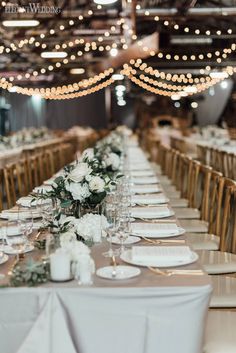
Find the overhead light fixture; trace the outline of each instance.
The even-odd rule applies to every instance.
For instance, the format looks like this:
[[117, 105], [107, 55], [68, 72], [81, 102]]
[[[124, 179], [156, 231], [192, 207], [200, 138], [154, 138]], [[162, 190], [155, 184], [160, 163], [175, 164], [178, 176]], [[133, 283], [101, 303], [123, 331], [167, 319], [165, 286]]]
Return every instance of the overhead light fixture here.
[[13, 86], [9, 88], [8, 91], [12, 93], [13, 93], [17, 91], [17, 87], [15, 86]]
[[110, 54], [112, 57], [116, 57], [118, 53], [118, 50], [116, 48], [112, 48], [110, 51]]
[[124, 79], [124, 75], [120, 74], [113, 74], [112, 77], [113, 80], [123, 80]]
[[222, 81], [221, 84], [220, 84], [223, 89], [226, 89], [228, 86], [228, 82], [226, 81]]
[[118, 1], [116, 0], [94, 0], [94, 4], [95, 3], [99, 5], [109, 5], [114, 3]]
[[177, 108], [181, 107], [180, 106], [180, 101], [179, 103], [178, 101], [174, 103], [174, 106]]
[[85, 73], [85, 69], [83, 68], [74, 68], [70, 70], [70, 73], [73, 74], [81, 74]]
[[218, 71], [213, 71], [209, 73], [210, 77], [214, 79], [214, 78], [218, 79], [219, 78], [226, 78], [228, 76], [227, 73], [220, 71], [216, 72]]
[[63, 58], [67, 57], [67, 53], [62, 51], [60, 52], [51, 52], [47, 51], [49, 52], [42, 52], [41, 55], [42, 58]]
[[175, 101], [178, 100], [180, 100], [181, 96], [180, 98], [180, 95], [176, 94], [172, 94], [174, 95], [171, 95], [171, 99]]
[[117, 104], [120, 106], [125, 106], [126, 105], [126, 101], [124, 100], [118, 100]]
[[198, 107], [198, 103], [196, 102], [192, 102], [191, 105], [192, 108], [196, 109]]
[[196, 93], [198, 91], [196, 86], [186, 86], [184, 89], [185, 92], [190, 93]]
[[212, 39], [208, 37], [207, 38], [202, 36], [203, 37], [189, 36], [185, 36], [183, 39], [183, 36], [172, 36], [170, 40], [170, 43], [174, 45], [178, 45], [195, 44], [212, 44]]
[[117, 97], [123, 97], [123, 91], [118, 90], [116, 93]]
[[114, 88], [118, 91], [126, 91], [126, 87], [123, 85], [118, 85]]
[[40, 22], [37, 20], [6, 20], [2, 22], [2, 25], [6, 27], [34, 27], [38, 26]]

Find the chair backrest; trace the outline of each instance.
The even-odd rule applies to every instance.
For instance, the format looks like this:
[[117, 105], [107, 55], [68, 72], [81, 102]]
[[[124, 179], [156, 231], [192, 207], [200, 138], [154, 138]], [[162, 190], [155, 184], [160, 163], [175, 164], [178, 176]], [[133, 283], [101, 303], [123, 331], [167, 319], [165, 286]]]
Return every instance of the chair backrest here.
[[19, 160], [17, 163], [6, 165], [3, 170], [3, 177], [4, 191], [6, 195], [7, 205], [9, 208], [15, 205], [16, 201], [18, 197], [25, 196], [28, 194], [29, 190], [28, 188], [29, 186], [28, 174], [26, 162], [25, 160]]
[[211, 177], [209, 195], [209, 227], [208, 231], [210, 234], [214, 234], [220, 236], [221, 236], [221, 232], [222, 212], [222, 201], [224, 185], [224, 179], [222, 175], [222, 173], [212, 170]]
[[222, 219], [221, 225], [220, 244], [220, 251], [230, 251], [236, 254], [236, 182], [228, 178], [224, 178], [224, 185], [222, 195], [222, 205], [221, 209]]

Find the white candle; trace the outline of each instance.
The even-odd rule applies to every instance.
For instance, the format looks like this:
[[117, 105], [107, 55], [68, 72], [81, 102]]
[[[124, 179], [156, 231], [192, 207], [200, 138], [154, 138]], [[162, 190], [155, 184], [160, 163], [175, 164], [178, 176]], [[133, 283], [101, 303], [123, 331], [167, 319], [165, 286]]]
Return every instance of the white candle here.
[[71, 262], [70, 255], [60, 249], [58, 249], [55, 253], [50, 255], [50, 267], [51, 279], [57, 281], [62, 281], [69, 280], [71, 277]]
[[78, 272], [77, 273], [79, 276], [79, 284], [82, 285], [91, 285], [93, 282], [92, 276], [93, 270], [93, 261], [89, 255], [82, 255], [79, 260], [77, 264], [78, 268], [77, 269]]

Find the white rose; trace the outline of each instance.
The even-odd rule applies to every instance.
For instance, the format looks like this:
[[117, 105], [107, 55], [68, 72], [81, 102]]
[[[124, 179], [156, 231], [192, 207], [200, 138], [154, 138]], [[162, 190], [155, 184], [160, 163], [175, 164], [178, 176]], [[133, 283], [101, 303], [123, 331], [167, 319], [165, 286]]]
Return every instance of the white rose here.
[[69, 179], [75, 182], [81, 182], [84, 178], [84, 177], [92, 172], [92, 170], [88, 165], [87, 163], [80, 163], [69, 173], [68, 177]]
[[66, 185], [66, 189], [71, 193], [74, 200], [78, 200], [81, 202], [83, 202], [86, 198], [90, 196], [90, 192], [87, 184], [82, 185], [75, 183], [71, 183]]
[[87, 175], [85, 178], [87, 182], [91, 181], [92, 177], [93, 179], [92, 175]]
[[93, 159], [94, 157], [94, 149], [92, 148], [88, 148], [84, 150], [82, 154], [82, 160], [86, 159], [85, 158], [89, 160], [89, 161]]
[[93, 177], [89, 183], [89, 189], [94, 192], [103, 192], [105, 187], [105, 183], [103, 179], [97, 176]]
[[113, 170], [117, 170], [119, 168], [120, 164], [120, 159], [118, 155], [114, 153], [110, 153], [108, 157], [106, 158], [105, 159], [106, 166], [109, 167], [109, 165], [112, 169]]

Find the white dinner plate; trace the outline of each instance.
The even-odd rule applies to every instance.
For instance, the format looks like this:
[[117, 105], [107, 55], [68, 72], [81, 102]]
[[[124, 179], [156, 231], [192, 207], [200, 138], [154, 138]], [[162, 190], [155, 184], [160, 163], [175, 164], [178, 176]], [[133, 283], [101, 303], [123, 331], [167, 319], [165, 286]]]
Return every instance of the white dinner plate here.
[[0, 256], [0, 265], [3, 264], [8, 261], [9, 258], [8, 255], [4, 254], [1, 258]]
[[132, 250], [130, 249], [126, 249], [120, 256], [121, 259], [126, 262], [133, 265], [148, 267], [174, 267], [186, 265], [190, 264], [197, 261], [198, 259], [198, 254], [192, 251], [191, 259], [180, 261], [168, 260], [164, 263], [162, 259], [161, 263], [158, 258], [158, 256], [155, 260], [151, 259], [146, 261], [134, 261], [132, 258]]
[[[14, 249], [9, 245], [5, 245], [3, 251], [4, 249], [4, 253], [10, 255], [15, 255], [19, 252], [15, 249]], [[19, 253], [26, 253], [30, 252], [34, 250], [34, 246], [32, 245], [28, 245], [30, 246], [27, 246], [25, 250], [22, 252]]]
[[[126, 245], [133, 244], [138, 242], [142, 240], [141, 239], [139, 236], [130, 236], [124, 240], [123, 244]], [[112, 243], [117, 245], [121, 245], [121, 242], [118, 236], [113, 236], [112, 239]]]
[[138, 276], [141, 272], [141, 270], [139, 268], [135, 267], [121, 265], [117, 266], [116, 266], [115, 272], [116, 270], [116, 276], [112, 275], [114, 270], [114, 268], [113, 266], [109, 266], [101, 268], [96, 271], [97, 276], [102, 278], [114, 280], [122, 280], [132, 278]]

